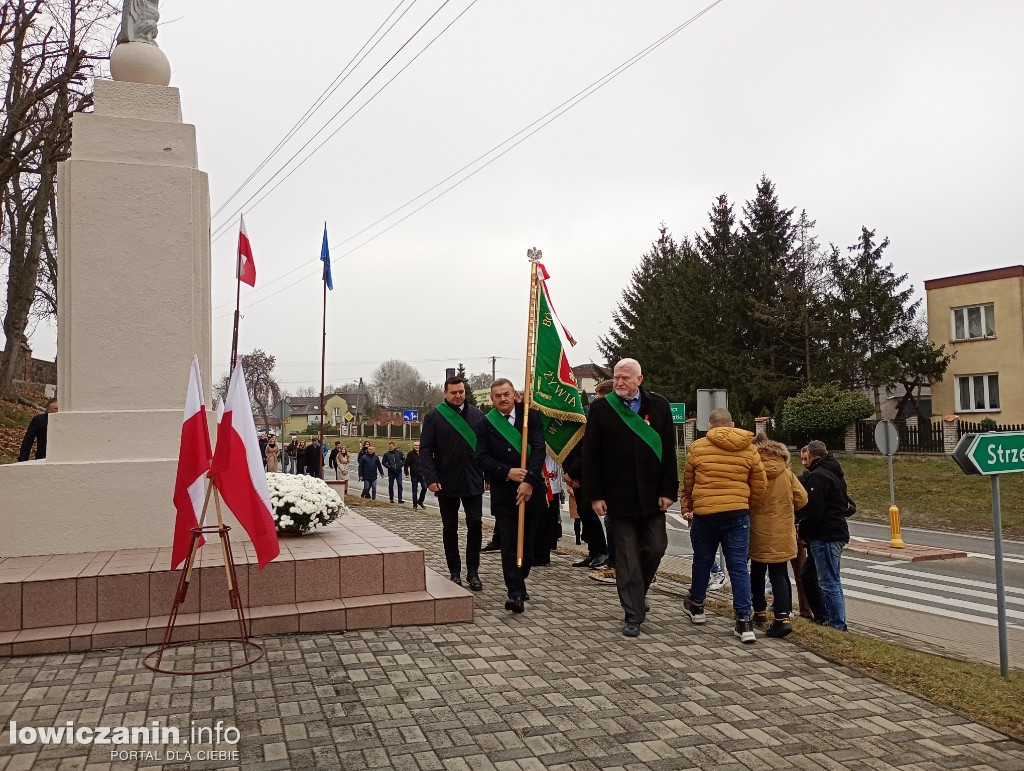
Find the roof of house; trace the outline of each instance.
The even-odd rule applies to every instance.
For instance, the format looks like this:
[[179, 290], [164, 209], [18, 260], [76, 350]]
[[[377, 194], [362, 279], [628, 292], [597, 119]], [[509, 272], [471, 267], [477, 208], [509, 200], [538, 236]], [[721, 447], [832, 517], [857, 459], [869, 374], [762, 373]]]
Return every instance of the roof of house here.
[[[599, 366], [593, 363], [588, 363], [572, 367], [573, 374], [578, 378], [585, 377], [596, 379], [602, 379], [603, 377], [599, 370]], [[609, 367], [602, 367], [607, 371]]]
[[1024, 266], [1017, 265], [995, 269], [933, 279], [925, 281], [925, 289], [930, 290], [950, 287], [1017, 277], [1024, 277]]

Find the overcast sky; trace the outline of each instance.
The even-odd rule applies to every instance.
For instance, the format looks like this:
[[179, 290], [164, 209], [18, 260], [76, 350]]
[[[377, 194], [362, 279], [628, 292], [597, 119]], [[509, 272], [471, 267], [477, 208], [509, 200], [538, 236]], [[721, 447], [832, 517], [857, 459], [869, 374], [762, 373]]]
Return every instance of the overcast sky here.
[[[404, 358], [435, 382], [460, 361], [471, 373], [490, 370], [490, 356], [498, 356], [498, 374], [523, 379], [529, 246], [543, 249], [556, 308], [580, 344], [568, 354], [573, 365], [600, 359], [597, 346], [631, 273], [664, 222], [678, 238], [702, 228], [714, 197], [724, 192], [740, 207], [764, 172], [775, 182], [782, 205], [808, 209], [821, 243], [853, 244], [862, 224], [893, 240], [887, 255], [923, 295], [924, 279], [1024, 262], [1019, 245], [1024, 125], [1024, 2], [999, 2], [855, 2], [725, 0], [593, 95], [447, 194], [354, 252], [347, 253], [416, 207], [355, 235], [522, 129], [705, 8], [710, 1], [403, 0], [404, 17], [276, 158], [212, 222], [228, 231], [213, 243], [214, 381], [228, 368], [238, 208], [314, 134], [439, 7], [440, 12], [295, 160], [303, 158], [468, 5], [468, 11], [375, 99], [264, 200], [244, 205], [258, 273], [256, 290], [243, 286], [241, 351], [261, 348], [277, 356], [279, 380], [287, 390], [319, 383], [321, 296], [318, 259], [325, 220], [332, 249], [335, 288], [328, 298], [327, 381], [365, 378], [385, 358]], [[287, 3], [264, 0], [165, 0], [158, 42], [169, 58], [187, 122], [196, 124], [201, 167], [209, 174], [212, 208], [216, 211], [287, 133], [395, 7], [398, 0]], [[54, 356], [54, 333], [41, 327], [32, 339], [38, 357]]]

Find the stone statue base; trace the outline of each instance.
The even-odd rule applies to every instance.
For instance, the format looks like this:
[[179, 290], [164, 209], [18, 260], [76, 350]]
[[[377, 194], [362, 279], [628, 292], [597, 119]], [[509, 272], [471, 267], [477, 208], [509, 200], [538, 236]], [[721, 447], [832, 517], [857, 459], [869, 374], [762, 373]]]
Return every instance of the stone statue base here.
[[142, 42], [122, 42], [116, 46], [110, 57], [110, 69], [112, 78], [116, 81], [165, 86], [169, 85], [171, 72], [169, 62], [165, 54], [156, 45]]
[[74, 116], [72, 156], [58, 171], [58, 237], [60, 256], [58, 291], [58, 394], [61, 412], [49, 416], [48, 459], [0, 467], [0, 557], [109, 550], [170, 545], [174, 523], [173, 493], [183, 407], [191, 357], [198, 353], [206, 392], [210, 397], [211, 351], [210, 218], [207, 175], [198, 169], [194, 126], [182, 124], [178, 91], [169, 87], [96, 80], [95, 111]]

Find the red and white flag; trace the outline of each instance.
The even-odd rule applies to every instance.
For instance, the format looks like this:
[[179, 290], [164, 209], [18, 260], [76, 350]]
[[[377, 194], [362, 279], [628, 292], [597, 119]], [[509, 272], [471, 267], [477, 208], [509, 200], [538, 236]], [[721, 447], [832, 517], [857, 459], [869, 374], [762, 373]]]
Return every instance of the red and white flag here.
[[[175, 569], [188, 556], [191, 540], [191, 529], [197, 527], [204, 506], [205, 480], [210, 467], [212, 451], [199, 367], [198, 357], [194, 355], [190, 373], [183, 419], [177, 472], [173, 498], [176, 514], [171, 562], [171, 570]], [[199, 544], [205, 543], [201, 536]]]
[[237, 276], [239, 280], [253, 287], [255, 287], [256, 273], [251, 246], [247, 233], [244, 221], [244, 216], [240, 215], [240, 228], [237, 259]]
[[248, 534], [254, 546], [260, 569], [275, 558], [280, 552], [275, 524], [273, 520], [269, 489], [241, 361], [239, 360], [231, 377], [217, 432], [217, 442], [210, 471], [210, 475], [229, 509]]

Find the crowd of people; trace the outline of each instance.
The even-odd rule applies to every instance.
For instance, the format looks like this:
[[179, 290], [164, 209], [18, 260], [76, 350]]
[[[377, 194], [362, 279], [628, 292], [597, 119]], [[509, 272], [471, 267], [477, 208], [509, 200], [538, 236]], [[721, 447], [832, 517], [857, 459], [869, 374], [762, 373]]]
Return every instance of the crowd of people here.
[[[577, 523], [577, 543], [585, 542], [589, 553], [573, 567], [591, 568], [594, 580], [615, 583], [623, 613], [623, 635], [637, 637], [649, 611], [648, 594], [668, 545], [666, 512], [677, 500], [690, 532], [693, 555], [691, 586], [681, 610], [695, 625], [707, 622], [703, 606], [721, 571], [716, 558], [721, 549], [731, 591], [736, 637], [744, 643], [756, 642], [756, 628], [771, 637], [784, 637], [792, 631], [793, 602], [789, 568], [795, 571], [799, 612], [817, 623], [846, 630], [845, 608], [840, 577], [841, 554], [850, 537], [846, 519], [853, 509], [840, 465], [821, 441], [813, 441], [800, 450], [805, 473], [794, 475], [787, 446], [736, 427], [728, 410], [713, 410], [708, 433], [689, 448], [681, 481], [678, 473], [674, 426], [667, 400], [643, 388], [641, 364], [628, 358], [615, 365], [613, 379], [601, 384], [590, 406], [583, 441], [565, 458], [562, 468], [545, 451], [542, 417], [534, 410], [525, 411], [513, 384], [503, 377], [491, 384], [492, 409], [486, 415], [466, 401], [466, 383], [456, 376], [445, 381], [443, 402], [426, 416], [420, 441], [414, 450], [423, 485], [436, 495], [442, 518], [442, 539], [451, 581], [480, 592], [484, 587], [479, 574], [481, 552], [500, 551], [508, 611], [524, 613], [529, 596], [526, 582], [533, 566], [547, 564], [561, 534], [560, 504], [567, 498]], [[483, 545], [482, 497], [488, 487], [496, 529], [490, 543]], [[460, 509], [466, 520], [465, 555], [459, 547]], [[400, 501], [402, 488], [394, 457], [381, 467], [397, 477]], [[524, 529], [519, 531], [519, 508], [524, 507]], [[769, 617], [766, 581], [771, 587], [771, 613]]]
[[[631, 358], [615, 364], [612, 380], [600, 384], [589, 410], [583, 439], [559, 465], [546, 451], [542, 415], [534, 409], [526, 411], [512, 381], [497, 378], [489, 391], [494, 408], [486, 414], [466, 401], [466, 381], [456, 376], [445, 380], [443, 401], [426, 415], [420, 438], [406, 456], [392, 441], [381, 457], [371, 441], [364, 441], [355, 460], [363, 498], [377, 499], [377, 480], [387, 474], [389, 499], [404, 504], [404, 478], [410, 478], [413, 509], [422, 508], [428, 490], [436, 496], [442, 520], [442, 541], [451, 581], [462, 586], [463, 566], [470, 590], [484, 590], [479, 571], [481, 552], [500, 551], [508, 611], [523, 614], [529, 597], [526, 581], [533, 566], [548, 564], [561, 536], [561, 504], [568, 500], [578, 542], [586, 542], [589, 553], [572, 567], [592, 568], [591, 579], [616, 585], [623, 614], [623, 635], [637, 637], [650, 609], [647, 596], [668, 545], [666, 513], [678, 499], [693, 549], [691, 585], [681, 609], [693, 624], [704, 624], [707, 592], [724, 584], [716, 558], [721, 549], [729, 579], [736, 635], [744, 644], [756, 642], [756, 627], [772, 638], [791, 633], [793, 605], [789, 568], [795, 573], [799, 614], [839, 630], [847, 629], [840, 569], [842, 553], [850, 538], [847, 518], [855, 511], [841, 467], [822, 442], [813, 440], [800, 450], [804, 473], [798, 478], [792, 471], [787, 446], [736, 427], [725, 408], [710, 412], [708, 433], [691, 445], [679, 480], [673, 419], [666, 399], [644, 388], [641, 365]], [[330, 468], [348, 493], [350, 453], [338, 440], [330, 451], [326, 442], [294, 440], [282, 447], [272, 434], [263, 434], [258, 440], [266, 471], [324, 476]], [[18, 460], [45, 459], [48, 415], [58, 410], [51, 399], [45, 412], [32, 418]], [[488, 488], [495, 525], [493, 538], [483, 546], [483, 494]], [[459, 545], [460, 508], [466, 521], [465, 565]], [[772, 613], [769, 619], [766, 582], [771, 585]]]

